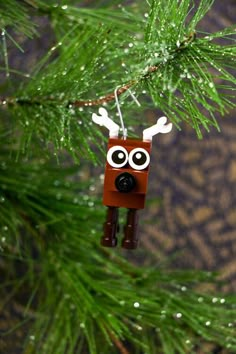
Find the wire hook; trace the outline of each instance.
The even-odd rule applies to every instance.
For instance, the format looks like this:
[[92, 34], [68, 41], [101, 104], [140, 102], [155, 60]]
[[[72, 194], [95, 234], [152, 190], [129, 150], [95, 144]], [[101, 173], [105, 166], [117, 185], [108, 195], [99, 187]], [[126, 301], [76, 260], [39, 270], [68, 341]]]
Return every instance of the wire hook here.
[[[119, 116], [121, 125], [122, 133], [123, 131], [123, 135], [124, 141], [127, 137], [127, 129], [125, 127], [123, 118], [121, 110], [119, 101], [117, 92], [119, 88], [120, 87], [116, 87], [116, 88], [114, 92], [115, 100]], [[136, 104], [140, 107], [141, 105], [137, 98], [135, 96], [129, 88], [128, 90], [132, 98]]]
[[117, 92], [119, 88], [120, 87], [116, 87], [115, 91], [114, 92], [115, 99], [118, 112], [120, 120], [122, 132], [123, 132], [123, 135], [124, 141], [127, 137], [127, 129], [125, 128], [122, 114], [119, 101], [118, 99], [118, 95]]

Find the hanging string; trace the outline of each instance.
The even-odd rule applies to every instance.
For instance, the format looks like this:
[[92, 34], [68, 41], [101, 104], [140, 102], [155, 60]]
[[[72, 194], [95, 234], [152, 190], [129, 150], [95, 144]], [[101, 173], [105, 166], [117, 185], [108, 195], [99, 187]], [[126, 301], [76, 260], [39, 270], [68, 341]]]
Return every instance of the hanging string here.
[[[125, 127], [123, 118], [122, 114], [118, 97], [118, 93], [116, 92], [120, 89], [117, 86], [114, 92], [115, 100], [119, 116], [121, 125], [121, 127], [123, 134], [123, 139], [125, 140], [127, 137], [127, 129]], [[127, 89], [129, 92], [132, 98], [136, 104], [140, 107], [141, 105], [137, 98], [135, 96], [130, 89]]]
[[122, 133], [123, 131], [123, 136], [124, 140], [126, 139], [127, 135], [127, 129], [125, 128], [122, 114], [119, 101], [118, 99], [118, 95], [117, 92], [119, 88], [120, 87], [116, 87], [116, 88], [114, 92], [115, 100], [119, 116], [121, 125]]
[[141, 106], [140, 102], [138, 100], [130, 89], [127, 89], [131, 96], [134, 101], [137, 105], [139, 108]]

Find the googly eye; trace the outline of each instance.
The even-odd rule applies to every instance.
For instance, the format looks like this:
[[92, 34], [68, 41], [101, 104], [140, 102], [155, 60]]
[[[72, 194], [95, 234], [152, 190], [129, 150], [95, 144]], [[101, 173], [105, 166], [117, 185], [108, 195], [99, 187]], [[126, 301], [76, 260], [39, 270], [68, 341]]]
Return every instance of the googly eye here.
[[107, 161], [111, 167], [120, 168], [126, 165], [128, 161], [128, 153], [126, 149], [124, 147], [120, 146], [113, 146], [108, 150], [107, 157]]
[[136, 148], [132, 150], [129, 155], [129, 163], [130, 167], [136, 170], [141, 170], [146, 169], [150, 162], [150, 156], [148, 152], [145, 149], [141, 148]]

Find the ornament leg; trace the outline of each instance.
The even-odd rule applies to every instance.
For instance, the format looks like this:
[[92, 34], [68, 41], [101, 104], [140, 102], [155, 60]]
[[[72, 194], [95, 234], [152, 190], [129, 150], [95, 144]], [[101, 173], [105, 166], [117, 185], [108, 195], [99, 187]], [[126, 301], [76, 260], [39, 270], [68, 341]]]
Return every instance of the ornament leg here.
[[118, 220], [118, 208], [116, 207], [108, 207], [107, 212], [106, 220], [103, 226], [104, 234], [102, 238], [101, 239], [101, 245], [105, 246], [106, 247], [115, 247], [117, 244], [117, 240], [116, 236]]
[[129, 209], [127, 215], [127, 222], [124, 228], [124, 237], [122, 241], [122, 247], [128, 249], [133, 249], [137, 248], [138, 242], [137, 232], [138, 220], [137, 209]]

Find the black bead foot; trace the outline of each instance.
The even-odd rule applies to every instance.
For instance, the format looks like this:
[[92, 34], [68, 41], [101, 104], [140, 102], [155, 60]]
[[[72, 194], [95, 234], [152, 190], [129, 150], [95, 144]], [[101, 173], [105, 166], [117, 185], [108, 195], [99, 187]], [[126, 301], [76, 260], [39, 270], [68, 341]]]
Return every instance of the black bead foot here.
[[138, 246], [138, 241], [133, 240], [123, 239], [122, 242], [122, 247], [126, 249], [136, 249]]
[[117, 245], [117, 238], [111, 238], [113, 239], [106, 237], [102, 237], [101, 240], [101, 245], [105, 247], [116, 247]]

